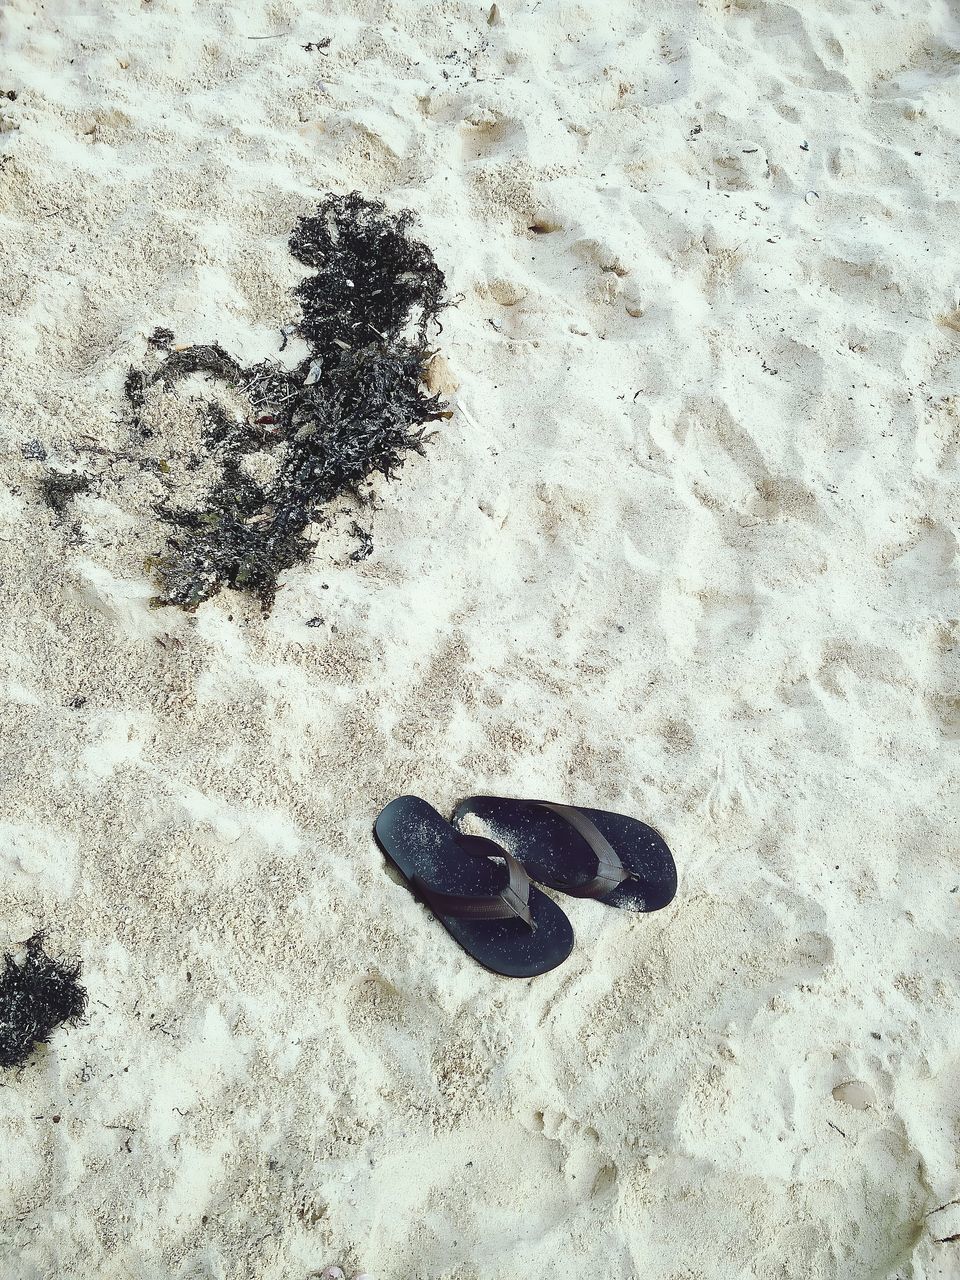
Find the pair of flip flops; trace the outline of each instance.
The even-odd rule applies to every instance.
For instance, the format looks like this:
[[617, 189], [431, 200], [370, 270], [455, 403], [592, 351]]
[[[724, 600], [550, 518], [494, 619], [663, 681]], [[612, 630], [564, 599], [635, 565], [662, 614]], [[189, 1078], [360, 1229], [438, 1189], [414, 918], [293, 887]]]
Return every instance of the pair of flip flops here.
[[[374, 831], [377, 842], [416, 896], [425, 903], [464, 950], [493, 973], [527, 978], [553, 969], [567, 958], [575, 941], [570, 921], [556, 902], [533, 886], [532, 880], [568, 895], [596, 899], [610, 906], [637, 912], [650, 912], [666, 906], [676, 893], [677, 875], [672, 855], [660, 833], [638, 820], [611, 812], [547, 802], [476, 796], [461, 801], [448, 823], [429, 803], [415, 796], [400, 796], [385, 807], [376, 820]], [[462, 826], [469, 817], [477, 817], [497, 841], [464, 833]]]

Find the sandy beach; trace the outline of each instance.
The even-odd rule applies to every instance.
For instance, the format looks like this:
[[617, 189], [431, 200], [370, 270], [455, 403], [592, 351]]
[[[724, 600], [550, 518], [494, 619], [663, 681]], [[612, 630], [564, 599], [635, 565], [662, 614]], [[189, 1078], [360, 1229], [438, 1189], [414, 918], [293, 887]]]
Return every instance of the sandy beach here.
[[[0, 12], [0, 673], [0, 953], [43, 928], [53, 951], [82, 959], [89, 1015], [0, 1079], [0, 1276], [5, 1280], [305, 1280], [333, 1264], [383, 1280], [956, 1280], [960, 1275], [960, 905], [957, 483], [960, 479], [960, 17], [948, 0], [859, 2], [497, 0], [497, 4], [168, 0], [7, 0]], [[339, 502], [309, 561], [286, 571], [272, 612], [231, 590], [187, 612], [156, 607], [146, 558], [164, 545], [155, 480], [130, 460], [125, 382], [161, 326], [183, 344], [220, 342], [242, 362], [277, 358], [304, 268], [287, 250], [291, 228], [329, 192], [357, 192], [410, 211], [448, 281], [435, 377], [452, 410], [367, 509]], [[562, 967], [529, 981], [498, 978], [473, 963], [385, 866], [370, 827], [392, 796], [422, 795], [443, 813], [474, 792], [543, 797], [632, 813], [665, 833], [681, 874], [677, 898], [649, 916], [564, 897], [577, 945]], [[176, 454], [210, 393], [197, 381], [150, 399], [158, 462]], [[95, 477], [59, 514], [40, 498], [49, 469]], [[354, 520], [373, 538], [370, 558], [352, 560]]]

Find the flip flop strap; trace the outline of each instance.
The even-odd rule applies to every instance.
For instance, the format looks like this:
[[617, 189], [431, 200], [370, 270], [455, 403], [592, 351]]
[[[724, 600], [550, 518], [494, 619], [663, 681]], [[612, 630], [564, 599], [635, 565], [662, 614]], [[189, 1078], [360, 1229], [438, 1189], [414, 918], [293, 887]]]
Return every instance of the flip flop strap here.
[[632, 874], [594, 823], [580, 810], [572, 806], [531, 800], [529, 804], [554, 812], [576, 830], [587, 844], [597, 860], [597, 873], [590, 881], [580, 884], [563, 884], [563, 892], [578, 897], [605, 898], [625, 880], [632, 878]]
[[483, 896], [448, 894], [432, 889], [417, 875], [410, 880], [419, 897], [437, 913], [459, 919], [488, 920], [519, 918], [532, 930], [534, 926], [529, 904], [531, 881], [521, 864], [502, 848], [493, 842], [480, 837], [461, 836], [459, 843], [464, 852], [476, 857], [488, 857], [491, 853], [503, 859], [508, 869], [508, 884], [496, 894]]

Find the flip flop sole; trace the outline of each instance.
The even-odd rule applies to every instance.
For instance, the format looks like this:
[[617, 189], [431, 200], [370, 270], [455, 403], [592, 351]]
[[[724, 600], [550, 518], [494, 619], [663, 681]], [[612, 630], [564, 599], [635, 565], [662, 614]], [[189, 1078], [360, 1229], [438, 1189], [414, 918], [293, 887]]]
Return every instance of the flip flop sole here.
[[[596, 870], [596, 859], [585, 839], [560, 814], [531, 802], [490, 796], [476, 796], [465, 799], [455, 809], [452, 821], [459, 829], [469, 815], [479, 819], [490, 836], [522, 863], [531, 878], [562, 893], [591, 880]], [[672, 855], [661, 833], [643, 822], [620, 813], [577, 806], [578, 811], [591, 821], [635, 878], [625, 881], [599, 900], [608, 905], [636, 912], [649, 912], [665, 908], [677, 893], [677, 869]]]
[[[433, 891], [444, 894], [495, 896], [504, 885], [504, 865], [466, 853], [459, 842], [464, 838], [425, 800], [405, 795], [389, 803], [375, 821], [374, 834], [378, 844], [417, 896], [416, 888], [411, 883], [415, 877]], [[572, 927], [561, 907], [531, 885], [528, 902], [534, 926], [533, 930], [519, 918], [484, 920], [463, 919], [429, 908], [439, 921], [470, 956], [492, 972], [509, 977], [532, 977], [557, 967], [569, 956], [574, 940]]]

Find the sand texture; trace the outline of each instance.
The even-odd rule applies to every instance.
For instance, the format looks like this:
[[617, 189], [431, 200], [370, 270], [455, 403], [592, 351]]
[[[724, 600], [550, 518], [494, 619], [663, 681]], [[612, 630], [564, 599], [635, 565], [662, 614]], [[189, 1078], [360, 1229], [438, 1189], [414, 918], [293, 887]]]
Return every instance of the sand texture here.
[[[45, 925], [51, 948], [83, 958], [90, 1017], [0, 1081], [0, 1275], [5, 1280], [301, 1280], [333, 1263], [386, 1280], [951, 1280], [960, 1275], [960, 908], [957, 486], [960, 466], [960, 25], [951, 0], [618, 2], [348, 0], [322, 7], [283, 0], [5, 0], [1, 18], [0, 123], [0, 666], [3, 696], [0, 951]], [[155, 478], [121, 455], [129, 443], [123, 383], [158, 325], [184, 343], [220, 341], [245, 363], [276, 355], [303, 269], [286, 251], [289, 229], [328, 191], [357, 191], [414, 212], [458, 303], [444, 314], [437, 374], [455, 410], [364, 513], [344, 501], [309, 563], [288, 572], [272, 613], [229, 591], [190, 614], [151, 607], [145, 557], [163, 546]], [[494, 978], [472, 963], [385, 869], [370, 828], [381, 805], [408, 791], [444, 810], [474, 791], [553, 797], [641, 816], [667, 834], [681, 871], [677, 900], [651, 917], [564, 899], [578, 942], [561, 969], [527, 983]], [[210, 393], [199, 380], [151, 403], [158, 460], [182, 450]], [[38, 484], [51, 467], [96, 474], [60, 517], [41, 503]], [[374, 538], [369, 560], [350, 560], [355, 517]]]

